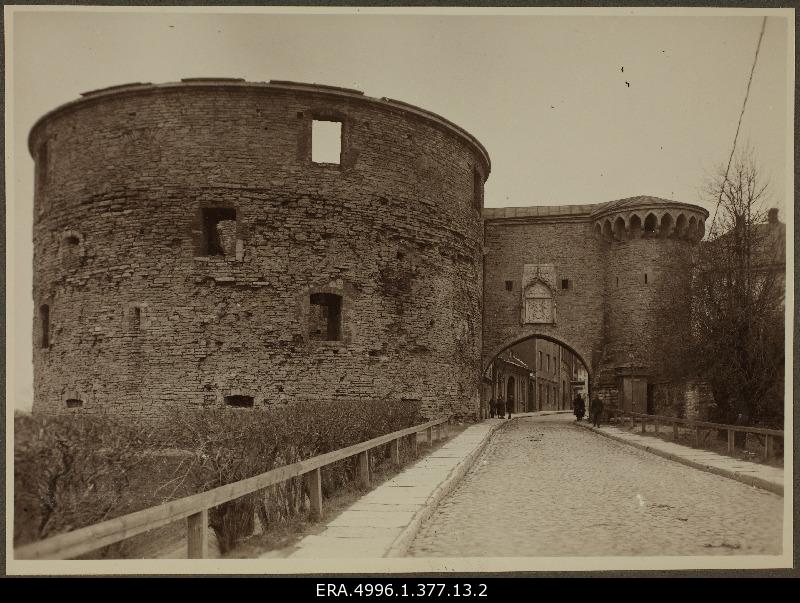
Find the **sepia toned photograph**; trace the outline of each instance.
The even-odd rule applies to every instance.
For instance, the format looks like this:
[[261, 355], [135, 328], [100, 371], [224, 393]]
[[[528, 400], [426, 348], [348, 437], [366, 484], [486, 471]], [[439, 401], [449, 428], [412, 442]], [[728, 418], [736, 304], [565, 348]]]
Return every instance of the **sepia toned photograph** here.
[[6, 572], [18, 575], [115, 574], [379, 574], [792, 568], [793, 544], [794, 9], [251, 7], [17, 6], [5, 6], [6, 128]]

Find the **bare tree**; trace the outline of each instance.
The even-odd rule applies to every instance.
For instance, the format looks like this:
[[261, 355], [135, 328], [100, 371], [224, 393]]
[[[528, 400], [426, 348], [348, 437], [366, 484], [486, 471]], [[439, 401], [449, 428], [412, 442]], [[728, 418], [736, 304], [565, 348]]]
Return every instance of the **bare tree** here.
[[728, 175], [721, 169], [708, 180], [707, 193], [719, 205], [707, 239], [699, 246], [693, 279], [692, 314], [689, 358], [695, 376], [710, 383], [714, 398], [713, 419], [729, 423], [783, 425], [784, 357], [785, 227], [777, 221], [777, 210], [767, 211], [769, 188], [750, 148], [737, 155]]

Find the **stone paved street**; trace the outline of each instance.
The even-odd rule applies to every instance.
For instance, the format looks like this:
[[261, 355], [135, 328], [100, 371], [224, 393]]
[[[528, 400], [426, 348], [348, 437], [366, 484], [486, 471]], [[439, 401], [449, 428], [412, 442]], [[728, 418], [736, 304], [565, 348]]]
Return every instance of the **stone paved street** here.
[[462, 482], [423, 526], [408, 553], [412, 556], [484, 557], [503, 556], [680, 555], [779, 554], [781, 550], [783, 497], [733, 480], [688, 467], [570, 425], [574, 418], [570, 414], [520, 418], [498, 431]]

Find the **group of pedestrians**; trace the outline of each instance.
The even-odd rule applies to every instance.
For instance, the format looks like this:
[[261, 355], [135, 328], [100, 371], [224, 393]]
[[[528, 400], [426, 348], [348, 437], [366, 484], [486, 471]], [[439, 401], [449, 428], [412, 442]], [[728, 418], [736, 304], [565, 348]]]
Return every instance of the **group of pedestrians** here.
[[490, 418], [502, 418], [511, 419], [512, 404], [507, 404], [502, 396], [496, 399], [492, 398], [489, 404], [489, 410]]
[[[600, 422], [604, 408], [604, 405], [601, 399], [595, 395], [590, 402], [589, 411], [589, 418], [594, 427], [599, 427]], [[573, 410], [577, 421], [581, 421], [586, 413], [586, 405], [580, 392], [576, 397], [573, 403]]]
[[[496, 399], [492, 398], [489, 403], [489, 417], [511, 419], [512, 406], [511, 403], [507, 403], [502, 396]], [[602, 416], [604, 405], [601, 399], [595, 395], [590, 402], [589, 409], [589, 419], [595, 427], [599, 427]], [[573, 411], [577, 421], [581, 421], [584, 417], [586, 413], [586, 408], [585, 401], [579, 392], [573, 402]]]

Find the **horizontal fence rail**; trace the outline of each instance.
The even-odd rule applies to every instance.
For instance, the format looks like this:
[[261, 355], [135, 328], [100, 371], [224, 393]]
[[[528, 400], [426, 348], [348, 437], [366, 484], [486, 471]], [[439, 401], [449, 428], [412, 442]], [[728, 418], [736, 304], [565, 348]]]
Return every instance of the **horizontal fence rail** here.
[[322, 512], [321, 468], [341, 460], [359, 455], [359, 480], [365, 484], [369, 483], [369, 451], [391, 442], [391, 458], [399, 465], [399, 448], [401, 439], [413, 436], [412, 448], [416, 449], [416, 435], [425, 431], [428, 444], [434, 441], [434, 430], [439, 438], [452, 418], [448, 416], [384, 435], [341, 449], [277, 468], [264, 473], [203, 492], [78, 529], [13, 549], [15, 559], [70, 559], [185, 518], [187, 518], [188, 558], [202, 558], [208, 555], [208, 509], [296, 477], [305, 476], [308, 481], [312, 514], [318, 518]]
[[629, 417], [632, 427], [635, 420], [642, 421], [642, 433], [646, 432], [647, 423], [652, 423], [657, 434], [661, 424], [673, 426], [673, 441], [678, 440], [678, 426], [682, 425], [695, 430], [695, 446], [700, 447], [700, 436], [701, 430], [714, 431], [712, 430], [727, 431], [728, 437], [727, 441], [728, 453], [732, 454], [735, 450], [735, 432], [752, 433], [765, 436], [764, 447], [764, 460], [768, 460], [772, 455], [772, 438], [784, 438], [784, 431], [765, 428], [734, 425], [692, 420], [675, 417], [639, 413], [617, 409], [609, 409], [609, 414], [619, 417], [624, 421]]

